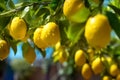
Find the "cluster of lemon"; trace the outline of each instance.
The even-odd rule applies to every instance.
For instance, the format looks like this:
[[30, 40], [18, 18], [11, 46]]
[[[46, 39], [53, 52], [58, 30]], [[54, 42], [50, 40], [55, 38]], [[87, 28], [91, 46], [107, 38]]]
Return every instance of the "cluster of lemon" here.
[[[89, 46], [93, 47], [96, 51], [100, 51], [101, 49], [106, 47], [109, 44], [111, 36], [111, 30], [112, 30], [108, 19], [104, 14], [100, 13], [96, 14], [97, 15], [91, 16], [89, 14], [90, 12], [88, 8], [87, 9], [84, 3], [84, 0], [65, 0], [63, 8], [63, 12], [67, 19], [73, 22], [80, 23], [82, 23], [86, 21], [85, 30], [84, 35]], [[74, 61], [75, 59], [75, 65], [76, 65], [81, 68], [80, 70], [82, 75], [85, 80], [90, 80], [90, 79], [94, 73], [96, 75], [100, 75], [104, 74], [103, 79], [104, 80], [111, 80], [112, 78], [112, 77], [117, 79], [115, 80], [120, 80], [120, 70], [118, 64], [112, 61], [112, 57], [106, 56], [98, 56], [96, 59], [94, 55], [95, 52], [92, 50], [88, 49], [87, 53], [80, 49], [81, 50], [76, 51]], [[100, 0], [93, 0], [94, 3], [99, 4], [100, 2]], [[109, 65], [105, 66], [105, 62], [109, 63], [107, 64]], [[106, 74], [104, 73], [106, 70]]]
[[55, 50], [52, 56], [53, 56], [54, 60], [53, 59], [54, 62], [59, 61], [62, 65], [65, 61], [66, 63], [69, 57], [69, 53], [68, 51], [64, 46], [63, 44], [63, 47], [59, 41], [55, 46]]
[[[50, 22], [45, 25], [39, 27], [34, 31], [33, 36], [33, 41], [35, 45], [39, 48], [44, 49], [50, 46], [54, 46], [59, 40], [60, 42], [60, 35], [59, 28], [57, 24], [53, 22]], [[24, 20], [25, 19], [23, 19], [19, 17], [14, 17], [8, 27], [8, 28], [10, 35], [14, 40], [18, 40], [22, 41], [27, 42], [28, 38], [29, 40], [29, 35], [27, 33], [27, 29], [28, 29], [27, 25]], [[30, 45], [26, 46], [28, 47], [25, 51], [25, 53], [23, 55], [24, 59], [29, 63], [31, 63], [29, 64], [33, 63], [36, 58], [36, 56], [35, 49]], [[0, 59], [2, 60], [8, 57], [9, 53], [9, 50], [10, 48], [8, 44], [5, 40], [0, 40], [0, 50], [1, 54], [0, 55]]]
[[93, 75], [100, 75], [102, 76], [102, 80], [111, 80], [112, 78], [116, 78], [116, 80], [120, 80], [120, 70], [117, 63], [115, 63], [112, 59], [112, 57], [108, 56], [104, 56], [100, 57], [100, 56], [95, 57], [96, 52], [92, 49], [91, 48], [86, 51], [86, 52], [82, 50], [81, 49], [76, 51], [75, 54], [74, 58], [75, 64], [77, 67], [78, 69], [79, 67], [78, 71], [79, 69], [81, 74], [85, 80], [90, 80]]

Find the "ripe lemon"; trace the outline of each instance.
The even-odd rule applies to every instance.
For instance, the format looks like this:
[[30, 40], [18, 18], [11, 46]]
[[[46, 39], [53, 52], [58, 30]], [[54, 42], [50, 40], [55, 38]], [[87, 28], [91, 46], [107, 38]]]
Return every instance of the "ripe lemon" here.
[[90, 79], [92, 76], [92, 70], [89, 64], [87, 63], [85, 63], [82, 67], [81, 73], [84, 79], [89, 80], [90, 80]]
[[59, 28], [57, 24], [53, 22], [51, 22], [47, 23], [47, 24], [43, 26], [43, 29], [41, 35], [42, 40], [46, 42], [49, 46], [53, 46], [54, 45], [58, 42], [60, 41], [60, 35]]
[[76, 22], [84, 22], [87, 18], [89, 15], [89, 11], [85, 6], [83, 0], [65, 0], [63, 7], [63, 12], [66, 17], [70, 20]]
[[44, 28], [40, 27], [38, 28], [34, 31], [33, 40], [35, 44], [38, 48], [44, 49], [49, 46], [47, 44], [44, 40], [41, 39], [41, 33], [43, 29]]
[[113, 64], [110, 66], [109, 73], [114, 77], [118, 75], [119, 68], [118, 70], [118, 65], [117, 64]]
[[55, 50], [59, 50], [61, 47], [61, 43], [59, 42], [61, 41], [57, 42], [55, 46]]
[[9, 53], [9, 50], [10, 48], [8, 44], [5, 40], [0, 40], [0, 60], [2, 60], [8, 57]]
[[102, 80], [111, 80], [110, 77], [105, 75], [106, 76], [103, 76]]
[[85, 26], [85, 37], [88, 43], [89, 44], [93, 47], [97, 49], [100, 49], [105, 47], [110, 41], [110, 37], [111, 27], [107, 18], [107, 17], [101, 14], [97, 14], [96, 16], [89, 18]]
[[95, 75], [97, 75], [101, 73], [104, 69], [104, 66], [102, 62], [98, 56], [92, 63], [92, 65], [91, 63], [92, 69]]
[[21, 41], [26, 42], [27, 42], [28, 38], [29, 38], [29, 34], [26, 34], [24, 38], [22, 39], [21, 40]]
[[78, 66], [82, 66], [86, 61], [85, 52], [82, 50], [77, 50], [75, 54], [75, 59], [74, 57], [75, 61], [75, 64]]
[[59, 62], [61, 63], [65, 63], [63, 62], [67, 61], [68, 57], [69, 57], [69, 53], [66, 51], [64, 50], [66, 49], [61, 49], [59, 52]]
[[13, 18], [13, 19], [10, 26], [9, 31], [10, 29], [10, 35], [16, 40], [20, 40], [24, 38], [26, 34], [27, 28], [25, 21], [23, 19], [19, 17], [17, 17]]
[[26, 52], [24, 53], [23, 54], [24, 59], [29, 63], [31, 64], [35, 61], [36, 57], [36, 54], [34, 50], [31, 46], [28, 46], [28, 48]]

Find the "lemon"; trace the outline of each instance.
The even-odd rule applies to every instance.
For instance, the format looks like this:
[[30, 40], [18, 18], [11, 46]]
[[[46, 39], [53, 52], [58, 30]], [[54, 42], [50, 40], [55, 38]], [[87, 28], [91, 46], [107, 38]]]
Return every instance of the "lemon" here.
[[118, 75], [119, 68], [118, 70], [118, 65], [117, 64], [113, 64], [110, 66], [109, 73], [114, 77]]
[[81, 73], [84, 79], [89, 80], [90, 80], [90, 79], [92, 76], [92, 70], [89, 64], [87, 63], [85, 63], [82, 67]]
[[53, 22], [51, 22], [47, 23], [47, 24], [43, 26], [43, 29], [41, 35], [42, 40], [46, 42], [49, 46], [53, 46], [54, 45], [58, 42], [60, 41], [60, 35], [59, 28], [57, 24]]
[[10, 35], [16, 40], [20, 40], [24, 38], [26, 34], [27, 30], [27, 26], [25, 22], [22, 18], [18, 17], [14, 17], [12, 21], [9, 29], [10, 31]]
[[89, 10], [85, 7], [84, 2], [83, 0], [65, 0], [63, 7], [63, 12], [66, 17], [70, 20], [74, 22], [83, 22], [88, 18], [89, 14]]
[[85, 34], [84, 34], [86, 39], [88, 43], [88, 44], [97, 49], [100, 49], [105, 47], [110, 41], [110, 39], [111, 27], [107, 18], [107, 17], [101, 14], [97, 14], [96, 16], [89, 18], [85, 26]]
[[111, 80], [109, 76], [105, 75], [106, 76], [103, 76], [102, 80]]
[[26, 42], [27, 42], [28, 38], [29, 38], [29, 34], [26, 34], [24, 38], [22, 39], [21, 40], [21, 41]]
[[0, 40], [0, 60], [3, 60], [7, 58], [9, 54], [9, 50], [10, 48], [8, 44], [5, 40]]
[[101, 73], [102, 73], [103, 69], [104, 71], [104, 66], [100, 58], [98, 57], [92, 62], [91, 67], [92, 65], [92, 69], [95, 75], [97, 75]]
[[101, 58], [102, 62], [107, 62], [109, 66], [110, 65], [111, 65], [113, 61], [112, 58], [113, 57], [107, 56], [102, 56]]
[[55, 50], [59, 50], [61, 48], [61, 44], [59, 40], [55, 45]]
[[29, 45], [27, 50], [23, 55], [24, 59], [29, 63], [31, 64], [35, 61], [36, 57], [36, 54], [34, 50], [31, 46], [30, 47]]
[[61, 63], [65, 63], [63, 62], [67, 61], [68, 57], [69, 57], [69, 53], [66, 51], [64, 50], [66, 49], [61, 49], [59, 52], [59, 62]]
[[41, 39], [41, 33], [43, 29], [44, 28], [40, 27], [38, 28], [34, 31], [33, 40], [35, 44], [38, 48], [44, 49], [49, 46], [47, 44], [44, 40]]
[[80, 49], [81, 50], [77, 50], [75, 54], [75, 59], [74, 57], [75, 61], [75, 64], [78, 66], [82, 66], [86, 61], [85, 52], [84, 51]]

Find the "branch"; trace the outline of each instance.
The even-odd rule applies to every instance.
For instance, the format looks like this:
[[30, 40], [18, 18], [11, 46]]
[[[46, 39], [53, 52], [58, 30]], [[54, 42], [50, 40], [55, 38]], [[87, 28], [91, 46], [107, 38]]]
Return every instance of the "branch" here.
[[23, 6], [18, 7], [14, 9], [1, 13], [0, 12], [0, 17], [6, 16], [9, 15], [9, 17], [11, 13], [11, 16], [14, 12], [15, 13], [28, 6], [39, 5], [45, 5], [45, 6], [49, 4], [50, 3], [52, 2], [44, 1], [45, 2], [41, 1], [43, 2], [35, 2], [27, 4]]

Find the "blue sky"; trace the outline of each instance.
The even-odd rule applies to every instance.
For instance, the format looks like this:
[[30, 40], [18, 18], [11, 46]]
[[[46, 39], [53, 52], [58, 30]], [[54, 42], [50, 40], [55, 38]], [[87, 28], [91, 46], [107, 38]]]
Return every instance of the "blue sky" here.
[[[11, 59], [23, 59], [22, 52], [22, 44], [24, 43], [20, 43], [19, 45], [18, 43], [17, 49], [17, 53], [15, 55], [14, 52], [12, 49], [13, 48], [10, 48], [10, 52], [9, 57]], [[50, 58], [53, 51], [53, 48], [49, 48], [51, 47], [47, 48], [46, 49], [46, 58]], [[38, 60], [42, 59], [42, 56], [40, 52], [36, 49], [35, 51], [37, 56], [36, 59]]]

